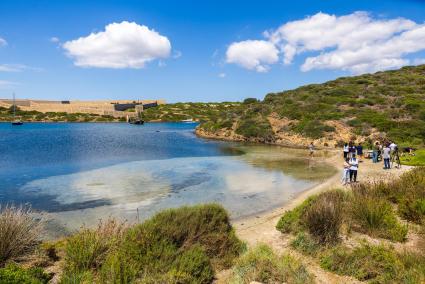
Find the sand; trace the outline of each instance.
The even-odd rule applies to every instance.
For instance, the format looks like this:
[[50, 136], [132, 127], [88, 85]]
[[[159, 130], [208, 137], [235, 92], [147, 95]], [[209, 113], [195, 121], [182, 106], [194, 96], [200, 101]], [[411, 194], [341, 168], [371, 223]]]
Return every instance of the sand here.
[[[350, 191], [350, 186], [342, 186], [341, 181], [343, 161], [342, 152], [334, 150], [327, 158], [319, 157], [312, 159], [320, 159], [335, 166], [338, 170], [336, 174], [322, 183], [310, 189], [305, 191], [277, 209], [244, 219], [234, 221], [233, 225], [239, 238], [246, 242], [250, 248], [260, 243], [264, 243], [270, 246], [278, 253], [284, 252], [289, 252], [289, 238], [278, 231], [275, 227], [280, 217], [288, 210], [292, 209], [301, 203], [309, 196], [328, 190], [338, 188], [344, 188]], [[369, 159], [363, 159], [359, 166], [358, 177], [358, 181], [369, 181], [390, 179], [398, 176], [412, 167], [404, 166], [400, 169], [383, 170], [383, 161], [375, 164]], [[291, 250], [290, 253], [295, 255], [301, 259], [308, 269], [315, 277], [316, 283], [358, 283], [360, 282], [350, 277], [340, 276], [323, 270], [319, 266], [312, 258], [304, 256]], [[223, 272], [223, 276], [229, 273]], [[220, 281], [217, 283], [226, 283]]]

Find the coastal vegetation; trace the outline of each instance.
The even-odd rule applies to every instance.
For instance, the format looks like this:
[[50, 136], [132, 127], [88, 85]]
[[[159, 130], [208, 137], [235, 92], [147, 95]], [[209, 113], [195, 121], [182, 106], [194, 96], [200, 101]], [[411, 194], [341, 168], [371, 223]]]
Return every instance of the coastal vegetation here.
[[[16, 116], [20, 118], [22, 121], [29, 122], [124, 122], [127, 120], [124, 118], [116, 118], [112, 116], [108, 115], [103, 115], [84, 113], [78, 113], [56, 112], [50, 112], [28, 111], [22, 110], [18, 107], [16, 107]], [[8, 108], [0, 107], [0, 122], [4, 121], [4, 122], [13, 120], [13, 107]]]
[[[338, 274], [351, 276], [363, 281], [370, 281], [374, 283], [424, 283], [425, 277], [425, 168], [419, 167], [404, 173], [400, 178], [386, 182], [362, 183], [353, 186], [351, 191], [331, 190], [309, 198], [300, 205], [282, 216], [276, 227], [281, 232], [292, 237], [291, 245], [293, 249], [315, 258], [322, 268]], [[408, 246], [409, 238], [416, 242]]]
[[314, 84], [303, 86], [293, 90], [267, 94], [263, 101], [249, 100], [238, 107], [232, 109], [215, 118], [211, 118], [199, 126], [204, 130], [216, 135], [223, 131], [239, 134], [249, 140], [268, 142], [277, 142], [282, 135], [297, 135], [314, 140], [324, 137], [337, 143], [337, 134], [342, 130], [334, 125], [339, 124], [350, 133], [367, 141], [385, 137], [394, 140], [400, 145], [423, 146], [425, 142], [425, 65], [411, 67], [404, 67], [398, 70], [380, 72], [350, 77], [343, 77], [321, 84]]
[[[185, 207], [162, 211], [145, 222], [131, 226], [112, 219], [102, 222], [94, 229], [83, 228], [78, 232], [64, 239], [51, 243], [41, 243], [39, 238], [37, 246], [32, 243], [31, 249], [19, 250], [16, 254], [4, 259], [0, 269], [0, 280], [8, 281], [3, 283], [46, 283], [53, 276], [45, 272], [47, 268], [56, 265], [61, 266], [60, 283], [211, 283], [214, 278], [216, 270], [229, 268], [237, 257], [245, 250], [245, 245], [236, 237], [226, 212], [221, 206], [213, 204]], [[2, 213], [2, 217], [14, 220], [25, 213], [25, 218], [33, 218], [30, 211], [7, 207]], [[41, 234], [26, 229], [26, 232], [38, 238]], [[0, 242], [3, 248], [8, 240], [3, 237]], [[32, 219], [35, 227], [38, 223], [36, 219]], [[20, 243], [22, 239], [16, 239], [15, 243]], [[28, 247], [24, 240], [22, 247]], [[26, 263], [31, 258], [31, 264]]]

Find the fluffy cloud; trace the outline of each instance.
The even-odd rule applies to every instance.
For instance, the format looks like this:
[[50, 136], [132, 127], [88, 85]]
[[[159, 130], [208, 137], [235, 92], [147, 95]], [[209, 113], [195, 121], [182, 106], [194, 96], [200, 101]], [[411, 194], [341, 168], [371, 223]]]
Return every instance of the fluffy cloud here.
[[226, 63], [234, 63], [243, 67], [247, 69], [254, 70], [258, 72], [267, 72], [269, 69], [269, 65], [278, 62], [279, 58], [279, 52], [275, 45], [269, 41], [259, 40], [249, 40], [245, 41], [237, 42], [231, 44], [228, 48], [226, 52]]
[[143, 68], [147, 62], [160, 58], [166, 58], [170, 55], [171, 45], [167, 37], [161, 35], [157, 32], [143, 25], [139, 25], [133, 22], [124, 22], [118, 23], [113, 23], [106, 26], [104, 31], [96, 33], [92, 33], [86, 37], [81, 37], [75, 40], [64, 42], [63, 47], [69, 56], [74, 58], [74, 65], [84, 67], [111, 68]]
[[59, 41], [61, 40], [57, 37], [51, 37], [50, 40], [50, 42], [55, 43], [61, 42]]
[[425, 24], [418, 24], [410, 20], [402, 18], [388, 19], [374, 19], [366, 12], [356, 12], [348, 15], [340, 16], [318, 13], [305, 19], [288, 22], [276, 29], [264, 32], [265, 38], [279, 49], [283, 56], [283, 64], [291, 64], [295, 56], [305, 53], [309, 54], [300, 68], [303, 72], [315, 69], [332, 69], [345, 70], [355, 73], [360, 73], [397, 68], [410, 64], [414, 64], [418, 61], [411, 61], [405, 57], [413, 53], [425, 50]]
[[0, 48], [2, 46], [6, 46], [7, 45], [7, 41], [4, 39], [0, 37]]

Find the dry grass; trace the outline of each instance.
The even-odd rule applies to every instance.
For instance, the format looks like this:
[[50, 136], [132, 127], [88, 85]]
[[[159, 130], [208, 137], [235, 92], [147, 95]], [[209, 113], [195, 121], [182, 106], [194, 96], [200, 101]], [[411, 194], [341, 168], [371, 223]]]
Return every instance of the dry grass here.
[[74, 235], [67, 240], [65, 251], [65, 257], [66, 269], [68, 271], [84, 271], [93, 268], [100, 268], [108, 253], [119, 245], [123, 238], [123, 236], [127, 229], [126, 223], [116, 221], [115, 219], [109, 219], [105, 222], [100, 222], [97, 228], [93, 230], [85, 228], [82, 228], [80, 232]]
[[339, 234], [343, 219], [342, 201], [344, 200], [344, 192], [335, 190], [321, 194], [313, 204], [308, 208], [303, 217], [304, 224], [312, 237], [319, 243], [324, 244], [332, 244], [337, 242], [339, 238]]
[[5, 207], [0, 207], [0, 265], [3, 266], [7, 261], [16, 259], [24, 256], [32, 252], [39, 243], [43, 227], [43, 221], [39, 219], [35, 219], [30, 208], [26, 207], [15, 207], [7, 204]]

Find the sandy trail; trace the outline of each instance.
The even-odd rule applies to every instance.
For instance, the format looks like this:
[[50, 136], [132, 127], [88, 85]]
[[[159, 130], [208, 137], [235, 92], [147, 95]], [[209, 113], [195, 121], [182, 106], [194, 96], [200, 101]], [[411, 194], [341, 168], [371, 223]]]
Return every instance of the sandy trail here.
[[[288, 237], [277, 231], [275, 227], [279, 219], [285, 211], [290, 210], [302, 203], [309, 196], [331, 189], [342, 188], [341, 180], [343, 160], [341, 151], [334, 151], [326, 158], [312, 158], [317, 161], [330, 163], [338, 169], [337, 173], [322, 183], [302, 193], [292, 200], [280, 208], [255, 216], [246, 219], [235, 221], [233, 225], [239, 238], [246, 242], [251, 247], [259, 243], [264, 243], [270, 246], [277, 252], [288, 252], [300, 258], [314, 276], [316, 283], [358, 283], [360, 282], [350, 277], [340, 276], [323, 270], [312, 258], [304, 256], [290, 249]], [[382, 170], [383, 165], [382, 162], [374, 164], [370, 159], [363, 159], [359, 166], [358, 181], [365, 181], [384, 180], [397, 177], [411, 167], [405, 166], [400, 169]], [[345, 188], [349, 191], [349, 186]]]

